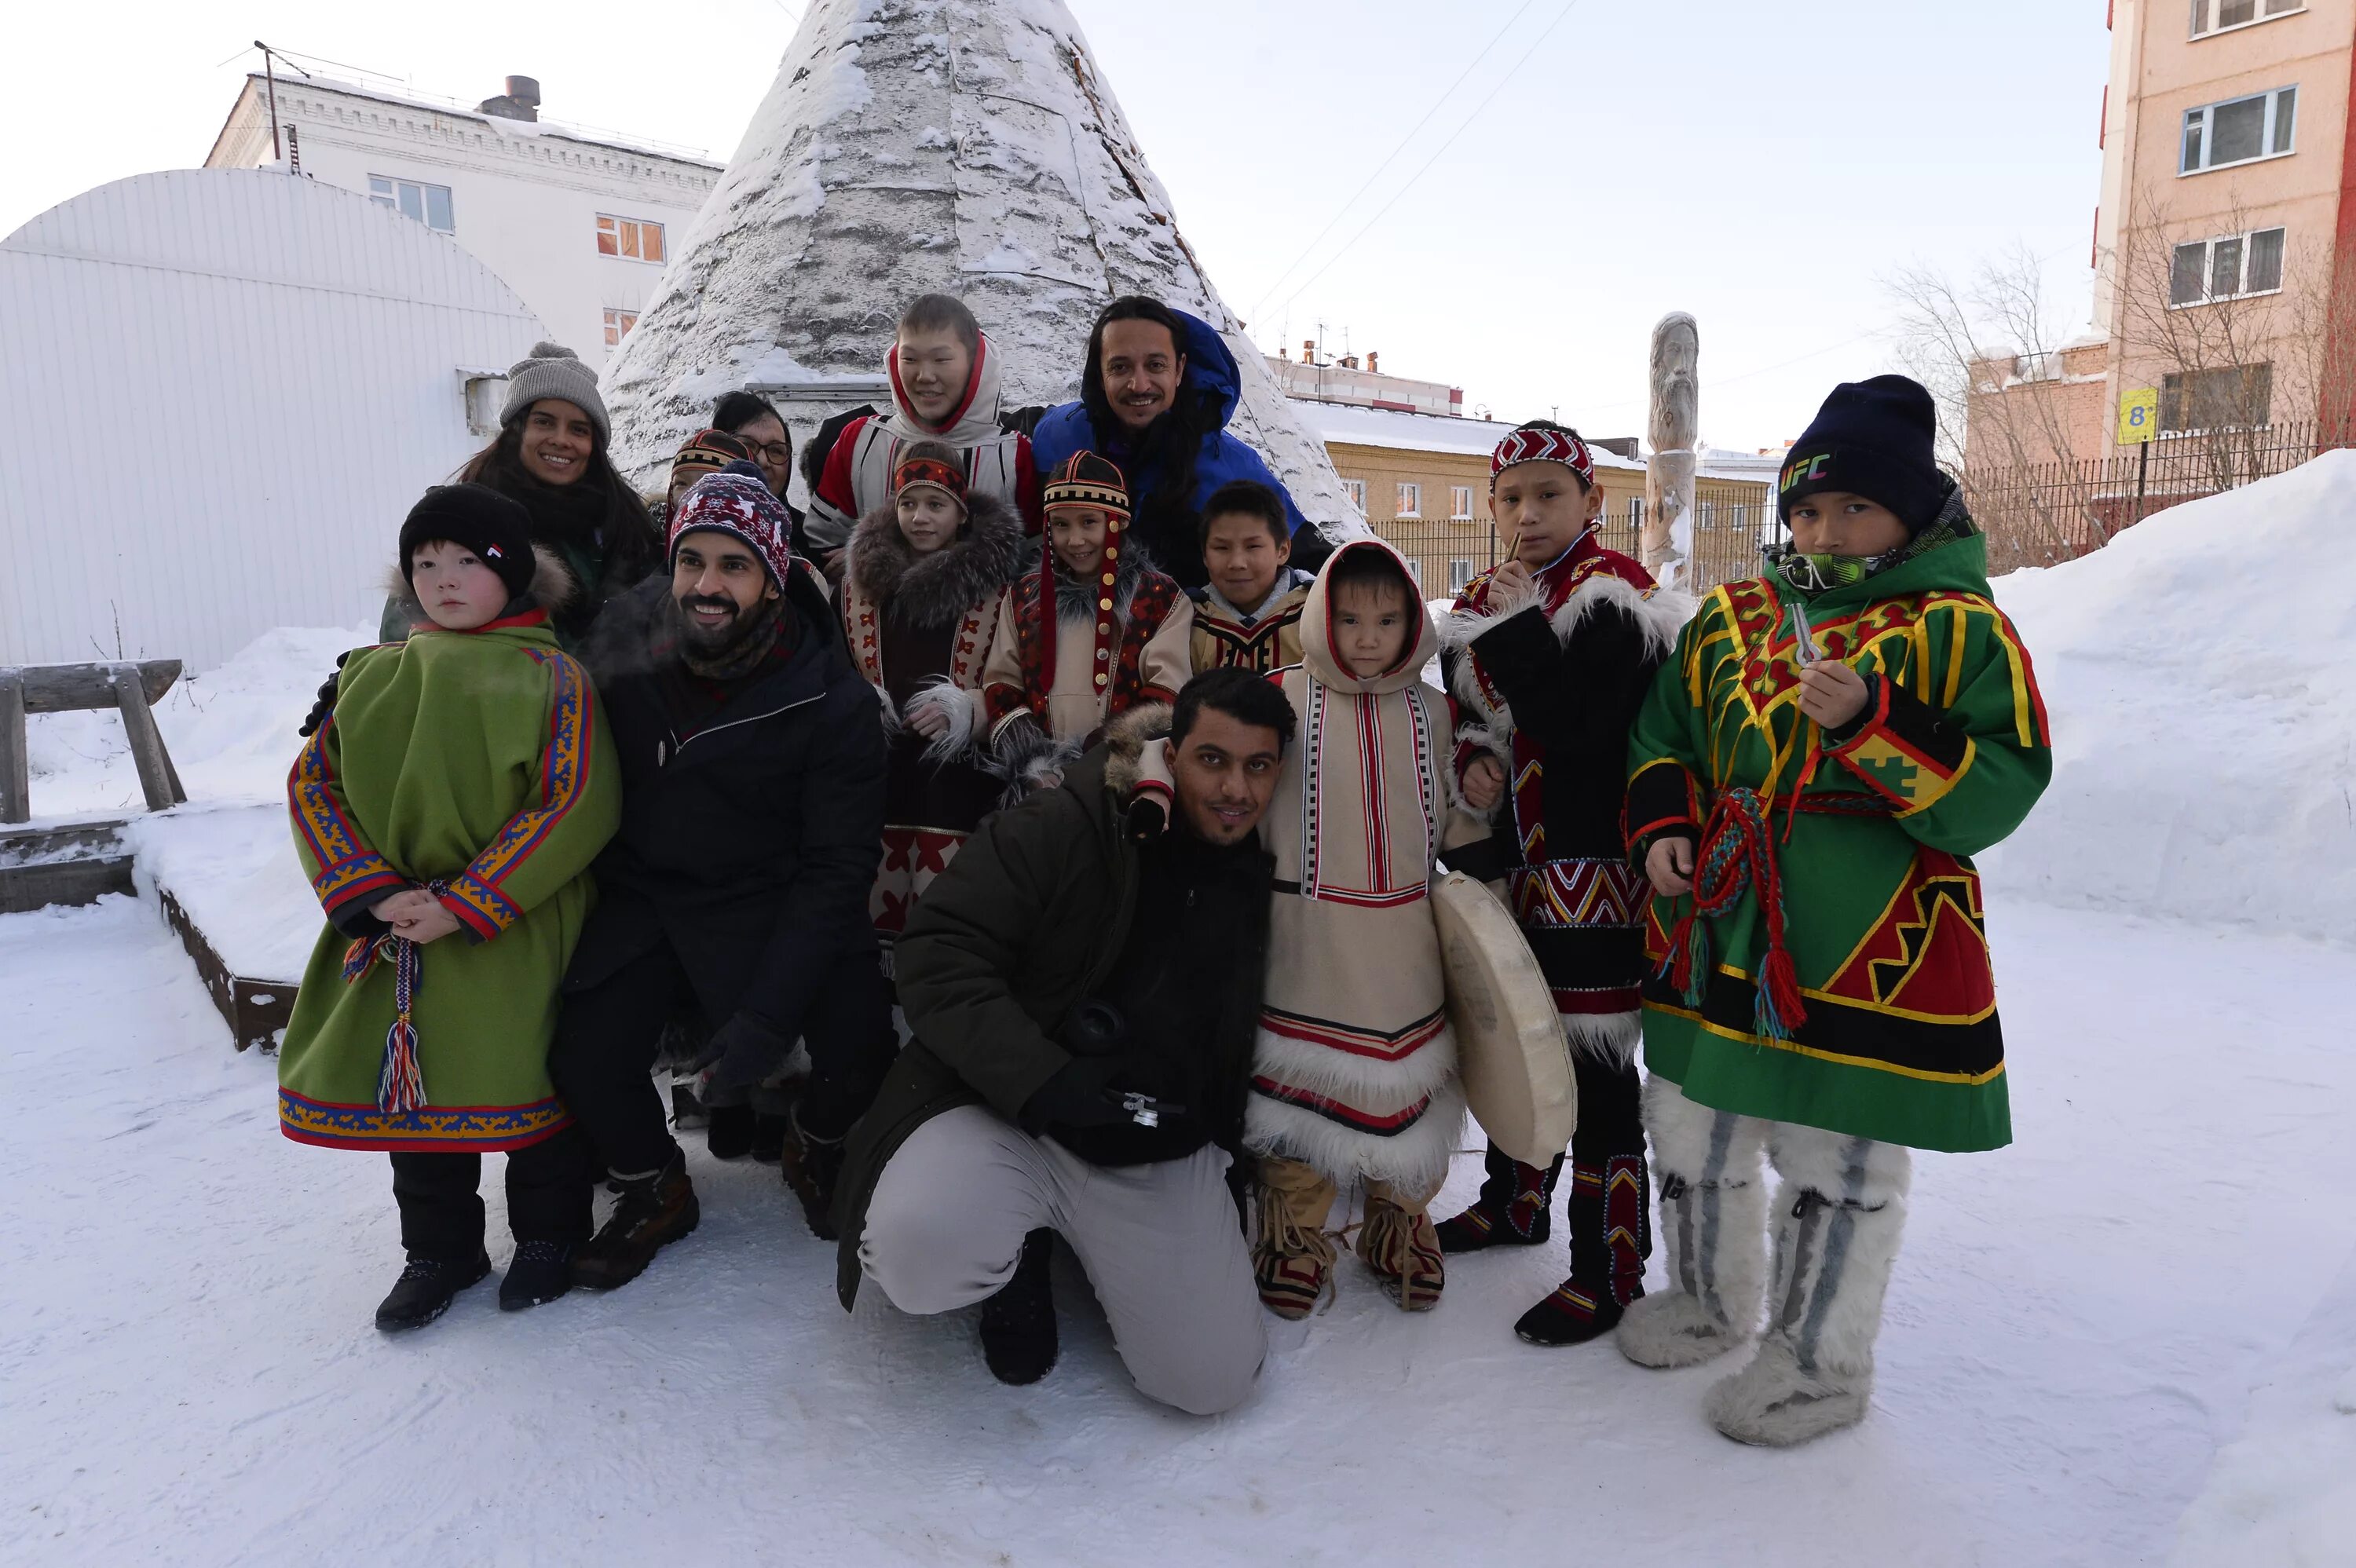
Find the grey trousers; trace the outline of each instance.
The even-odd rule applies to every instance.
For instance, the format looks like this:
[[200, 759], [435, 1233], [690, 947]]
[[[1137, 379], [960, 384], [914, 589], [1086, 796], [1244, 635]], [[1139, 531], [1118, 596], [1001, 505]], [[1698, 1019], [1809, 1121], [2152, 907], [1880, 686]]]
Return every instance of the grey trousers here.
[[919, 1126], [888, 1162], [873, 1192], [859, 1249], [863, 1272], [901, 1310], [924, 1316], [983, 1301], [1011, 1279], [1027, 1232], [1051, 1226], [1070, 1243], [1106, 1312], [1119, 1352], [1142, 1394], [1194, 1414], [1214, 1414], [1235, 1407], [1249, 1394], [1266, 1352], [1265, 1325], [1235, 1203], [1225, 1179], [1229, 1156], [1210, 1147], [1183, 1159], [1124, 1168], [1093, 1167], [1051, 1139], [1032, 1137], [982, 1107], [963, 1105]]

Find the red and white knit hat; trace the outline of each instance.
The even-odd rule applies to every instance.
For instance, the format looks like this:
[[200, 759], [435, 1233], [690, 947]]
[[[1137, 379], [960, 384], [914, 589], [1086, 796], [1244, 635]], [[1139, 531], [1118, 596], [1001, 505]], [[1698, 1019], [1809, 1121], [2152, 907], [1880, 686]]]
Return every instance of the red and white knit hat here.
[[675, 565], [680, 541], [685, 534], [703, 529], [733, 535], [752, 548], [764, 562], [773, 581], [782, 587], [788, 580], [791, 556], [789, 515], [769, 489], [755, 465], [749, 462], [736, 462], [695, 482], [674, 511], [669, 530], [667, 560]]
[[1506, 435], [1494, 450], [1492, 457], [1492, 491], [1499, 475], [1507, 468], [1532, 462], [1554, 462], [1571, 468], [1587, 486], [1594, 484], [1594, 463], [1588, 445], [1573, 432], [1542, 429], [1519, 429]]

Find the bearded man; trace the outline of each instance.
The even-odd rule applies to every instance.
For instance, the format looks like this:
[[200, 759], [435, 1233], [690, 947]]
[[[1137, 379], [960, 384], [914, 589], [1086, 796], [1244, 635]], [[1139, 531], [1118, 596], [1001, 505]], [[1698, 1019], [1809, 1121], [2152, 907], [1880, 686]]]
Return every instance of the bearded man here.
[[650, 1074], [666, 1021], [686, 1009], [713, 1031], [699, 1062], [709, 1099], [738, 1095], [780, 1069], [798, 1037], [808, 1045], [813, 1072], [791, 1112], [785, 1173], [823, 1237], [846, 1133], [874, 1096], [895, 1046], [867, 900], [881, 859], [886, 745], [871, 689], [855, 667], [820, 579], [788, 549], [790, 519], [753, 464], [739, 462], [698, 481], [680, 501], [669, 528], [669, 577], [649, 580], [600, 613], [585, 656], [601, 694], [624, 780], [624, 826], [594, 866], [600, 895], [571, 964], [550, 1069], [561, 1094], [601, 1155], [620, 1197], [606, 1223], [572, 1261], [575, 1285], [607, 1289], [637, 1277], [660, 1247], [695, 1229], [700, 1209]]

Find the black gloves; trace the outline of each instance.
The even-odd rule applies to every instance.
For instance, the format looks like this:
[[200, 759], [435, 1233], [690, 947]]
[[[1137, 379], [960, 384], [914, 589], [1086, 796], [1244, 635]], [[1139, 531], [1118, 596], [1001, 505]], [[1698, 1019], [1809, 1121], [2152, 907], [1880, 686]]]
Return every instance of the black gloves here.
[[351, 653], [348, 651], [337, 656], [335, 671], [319, 687], [316, 701], [298, 731], [298, 736], [307, 740], [321, 727], [332, 712], [340, 675]]
[[706, 1087], [719, 1091], [740, 1091], [755, 1085], [783, 1066], [792, 1042], [767, 1024], [739, 1011], [713, 1033], [689, 1070], [702, 1073]]
[[1185, 1107], [1159, 1099], [1160, 1075], [1150, 1060], [1127, 1054], [1075, 1057], [1037, 1090], [1023, 1105], [1020, 1122], [1033, 1134], [1055, 1125], [1075, 1128], [1107, 1126], [1133, 1123], [1150, 1126], [1158, 1124], [1142, 1118], [1151, 1115], [1165, 1120], [1186, 1115]]

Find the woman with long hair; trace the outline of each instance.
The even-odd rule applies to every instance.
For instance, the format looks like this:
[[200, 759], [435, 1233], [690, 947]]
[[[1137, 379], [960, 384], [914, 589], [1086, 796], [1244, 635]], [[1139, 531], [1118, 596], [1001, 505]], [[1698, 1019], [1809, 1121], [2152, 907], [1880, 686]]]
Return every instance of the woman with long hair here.
[[[572, 577], [579, 589], [551, 618], [559, 639], [569, 651], [577, 645], [603, 603], [641, 581], [662, 564], [661, 544], [645, 506], [610, 461], [610, 422], [597, 389], [597, 375], [570, 350], [543, 341], [510, 369], [500, 429], [494, 440], [462, 466], [457, 478], [484, 485], [520, 503], [530, 516], [532, 542]], [[401, 640], [412, 622], [415, 606], [397, 595], [386, 609], [380, 635], [386, 641]]]

